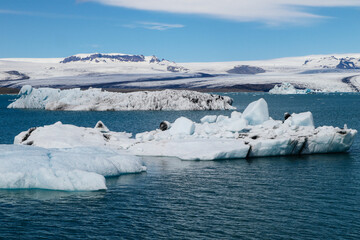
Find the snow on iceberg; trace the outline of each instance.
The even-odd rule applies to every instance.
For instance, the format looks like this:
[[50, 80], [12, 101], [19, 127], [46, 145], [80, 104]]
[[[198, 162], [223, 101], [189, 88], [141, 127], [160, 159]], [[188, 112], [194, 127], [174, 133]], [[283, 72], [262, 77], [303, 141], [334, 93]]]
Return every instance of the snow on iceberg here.
[[175, 157], [185, 160], [206, 160], [240, 158], [307, 154], [337, 152], [347, 152], [352, 145], [357, 131], [352, 129], [333, 127], [328, 126], [315, 128], [311, 112], [288, 115], [285, 121], [271, 119], [268, 114], [267, 103], [263, 98], [250, 104], [243, 113], [233, 112], [230, 117], [221, 115], [216, 117], [216, 122], [214, 116], [205, 116], [200, 123], [196, 123], [184, 117], [178, 118], [173, 124], [167, 123], [165, 128], [137, 134], [133, 139], [130, 134], [107, 131], [101, 131], [102, 128], [85, 128], [62, 124], [59, 122], [53, 125], [30, 129], [19, 134], [15, 139], [16, 144], [32, 145], [46, 148], [53, 147], [70, 147], [66, 144], [78, 146], [105, 146], [141, 156], [168, 156]]
[[105, 177], [116, 176], [126, 173], [138, 173], [146, 170], [146, 168], [137, 157], [124, 154], [120, 154], [110, 149], [96, 147], [86, 148], [53, 149], [16, 145], [0, 145], [0, 189], [42, 189], [72, 191], [89, 191], [102, 190], [106, 189], [106, 184]]
[[119, 93], [103, 91], [99, 89], [80, 90], [79, 88], [63, 90], [50, 88], [36, 88], [26, 85], [21, 88], [18, 99], [9, 105], [8, 108], [28, 108], [52, 110], [81, 111], [106, 111], [113, 110], [117, 111], [126, 110], [222, 110], [235, 109], [231, 106], [232, 100], [230, 97], [197, 92], [196, 91], [182, 90], [145, 91], [126, 93]]
[[14, 144], [32, 145], [47, 148], [68, 148], [88, 146], [98, 146], [107, 145], [104, 143], [111, 143], [114, 141], [119, 141], [123, 138], [126, 143], [131, 135], [124, 132], [118, 132], [109, 134], [103, 129], [107, 127], [102, 123], [103, 127], [99, 129], [99, 123], [96, 124], [95, 128], [91, 128], [79, 127], [73, 125], [67, 124], [62, 124], [61, 122], [57, 122], [54, 124], [42, 127], [32, 128], [17, 135], [14, 140]]
[[280, 84], [282, 85], [276, 85], [270, 90], [269, 91], [270, 94], [307, 94], [312, 93], [315, 91], [311, 89], [297, 89], [291, 84], [287, 82], [284, 82]]

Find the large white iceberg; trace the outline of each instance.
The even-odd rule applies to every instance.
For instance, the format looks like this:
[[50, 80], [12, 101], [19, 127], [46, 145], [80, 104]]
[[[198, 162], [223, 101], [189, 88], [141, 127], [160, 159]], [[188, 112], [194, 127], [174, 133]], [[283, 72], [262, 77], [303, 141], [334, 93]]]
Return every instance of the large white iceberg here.
[[200, 123], [196, 123], [184, 117], [179, 118], [172, 124], [166, 123], [164, 128], [137, 134], [133, 139], [130, 134], [109, 131], [101, 121], [95, 128], [86, 128], [63, 124], [59, 122], [52, 125], [30, 129], [15, 136], [15, 144], [32, 145], [47, 148], [78, 146], [103, 146], [127, 152], [131, 154], [142, 156], [168, 156], [175, 157], [185, 160], [207, 160], [290, 155], [338, 152], [348, 152], [358, 131], [351, 129], [326, 126], [315, 128], [311, 112], [288, 115], [285, 121], [271, 119], [268, 114], [267, 104], [263, 98], [250, 104], [243, 114], [234, 111], [230, 117], [221, 115], [217, 116], [205, 116]]
[[232, 100], [230, 97], [185, 90], [142, 91], [141, 92], [121, 93], [103, 91], [100, 89], [94, 89], [82, 90], [78, 88], [63, 90], [51, 88], [36, 88], [26, 85], [21, 88], [18, 99], [9, 105], [8, 108], [27, 108], [53, 110], [82, 111], [101, 111], [140, 110], [222, 110], [235, 109], [231, 106]]
[[147, 169], [137, 157], [125, 154], [121, 154], [110, 149], [95, 147], [89, 147], [62, 149], [49, 149], [18, 145], [0, 145], [0, 189], [43, 189], [73, 191], [90, 191], [107, 189], [106, 184], [105, 177], [116, 176], [126, 173], [139, 173]]

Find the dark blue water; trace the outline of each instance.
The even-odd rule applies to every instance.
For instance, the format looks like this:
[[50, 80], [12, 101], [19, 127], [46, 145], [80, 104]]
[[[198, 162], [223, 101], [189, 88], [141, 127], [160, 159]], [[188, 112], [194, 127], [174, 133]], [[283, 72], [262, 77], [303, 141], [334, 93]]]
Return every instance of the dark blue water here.
[[[127, 239], [323, 239], [360, 239], [360, 142], [357, 138], [349, 154], [318, 155], [298, 157], [280, 157], [201, 162], [189, 162], [168, 158], [144, 158], [149, 172], [136, 175], [127, 175], [107, 180], [109, 190], [102, 192], [63, 192], [34, 190], [22, 191], [0, 190], [0, 239], [22, 238], [31, 239], [68, 239], [77, 238], [110, 239], [120, 238]], [[155, 129], [162, 120], [172, 121], [182, 115], [197, 120], [207, 114], [219, 114], [230, 115], [228, 111], [204, 112], [193, 112], [189, 111], [171, 112], [54, 112], [27, 110], [10, 110], [5, 108], [11, 96], [0, 96], [0, 143], [11, 143], [15, 135], [30, 127], [53, 123], [57, 121], [92, 127], [98, 120], [102, 120], [111, 130], [119, 131], [138, 132]], [[235, 104], [241, 112], [252, 101], [262, 97], [268, 101], [271, 117], [281, 119], [284, 112], [312, 111], [317, 125], [329, 125], [342, 126], [346, 122], [350, 128], [360, 129], [360, 95], [348, 94], [277, 96], [262, 94], [230, 94], [235, 100]]]

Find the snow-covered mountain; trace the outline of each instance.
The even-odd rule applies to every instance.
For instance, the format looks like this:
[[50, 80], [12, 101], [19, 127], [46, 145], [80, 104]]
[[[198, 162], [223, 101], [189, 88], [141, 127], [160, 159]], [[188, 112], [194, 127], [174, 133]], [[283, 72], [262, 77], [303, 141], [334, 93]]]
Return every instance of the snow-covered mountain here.
[[86, 62], [88, 63], [91, 62], [97, 63], [122, 62], [140, 62], [157, 63], [162, 62], [155, 56], [133, 55], [117, 53], [101, 54], [103, 53], [94, 53], [90, 54], [79, 54], [70, 56], [63, 59], [60, 63]]
[[327, 57], [314, 58], [310, 58], [306, 60], [305, 59], [304, 65], [313, 68], [337, 69], [360, 69], [360, 58], [358, 57], [345, 57], [325, 56]]
[[277, 84], [287, 82], [299, 89], [307, 88], [321, 91], [358, 92], [360, 88], [360, 54], [343, 54], [317, 55], [254, 61], [216, 62], [177, 63], [166, 60], [161, 60], [155, 56], [149, 56], [114, 53], [92, 53], [90, 54], [78, 54], [64, 58], [42, 59], [0, 59], [0, 87], [12, 87], [19, 88], [24, 85], [31, 85], [37, 87], [93, 87], [131, 89], [157, 89], [172, 88], [205, 89], [203, 88], [252, 91], [268, 91]]

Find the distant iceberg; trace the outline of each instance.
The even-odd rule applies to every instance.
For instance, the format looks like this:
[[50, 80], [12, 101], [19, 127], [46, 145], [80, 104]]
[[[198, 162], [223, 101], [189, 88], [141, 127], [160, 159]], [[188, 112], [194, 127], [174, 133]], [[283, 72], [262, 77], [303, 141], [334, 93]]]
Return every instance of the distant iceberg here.
[[142, 156], [166, 156], [175, 157], [185, 160], [207, 160], [275, 156], [339, 152], [347, 152], [352, 145], [357, 131], [352, 129], [327, 126], [315, 128], [312, 113], [308, 112], [293, 114], [286, 114], [286, 120], [274, 120], [269, 117], [268, 105], [263, 98], [251, 103], [242, 113], [233, 111], [230, 117], [221, 115], [211, 115], [203, 117], [200, 123], [196, 123], [185, 117], [178, 118], [173, 123], [163, 122], [161, 129], [136, 134], [134, 139], [131, 134], [109, 131], [101, 121], [93, 128], [87, 128], [64, 124], [60, 122], [47, 126], [30, 129], [21, 133], [15, 137], [14, 144], [32, 145], [47, 148], [102, 146], [124, 151], [130, 154]]
[[315, 92], [314, 90], [310, 89], [297, 89], [291, 84], [287, 82], [284, 82], [280, 84], [282, 85], [276, 85], [270, 90], [269, 91], [270, 94], [307, 94]]
[[137, 157], [125, 154], [120, 154], [110, 149], [89, 147], [62, 149], [47, 149], [36, 147], [17, 145], [0, 145], [0, 189], [42, 189], [72, 191], [88, 191], [103, 190], [107, 189], [106, 184], [105, 177], [116, 176], [126, 173], [139, 173], [147, 169]]
[[53, 110], [78, 111], [105, 111], [150, 110], [223, 110], [236, 109], [230, 105], [234, 102], [230, 97], [193, 91], [185, 90], [146, 91], [126, 93], [107, 92], [100, 89], [96, 89], [80, 90], [80, 88], [64, 90], [49, 88], [41, 88], [37, 89], [27, 85], [21, 88], [18, 99], [9, 105], [8, 108], [27, 108]]

